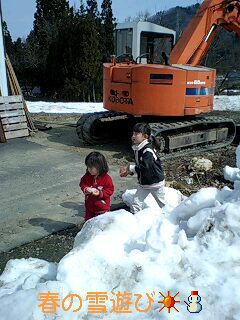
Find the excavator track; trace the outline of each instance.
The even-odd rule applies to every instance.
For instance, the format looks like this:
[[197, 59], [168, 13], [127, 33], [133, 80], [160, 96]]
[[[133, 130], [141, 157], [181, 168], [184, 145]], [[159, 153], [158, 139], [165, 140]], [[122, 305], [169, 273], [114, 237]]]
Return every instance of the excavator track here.
[[157, 138], [160, 144], [160, 158], [172, 158], [187, 155], [198, 152], [208, 151], [224, 147], [232, 143], [234, 139], [236, 131], [235, 123], [231, 119], [209, 116], [202, 116], [191, 118], [187, 120], [179, 121], [174, 122], [172, 119], [166, 118], [162, 118], [145, 116], [135, 117], [128, 114], [107, 111], [83, 115], [77, 123], [77, 134], [83, 143], [92, 145], [101, 144], [111, 141], [115, 138], [123, 139], [123, 134], [130, 136], [132, 131], [133, 125], [138, 122], [148, 122], [151, 127], [153, 135]]
[[233, 120], [225, 118], [209, 116], [204, 116], [200, 117], [197, 117], [191, 120], [187, 120], [174, 122], [167, 121], [167, 122], [150, 123], [152, 132], [155, 136], [162, 144], [160, 153], [160, 157], [165, 159], [189, 155], [193, 153], [210, 151], [228, 146], [233, 142], [236, 132], [236, 126]]
[[133, 125], [136, 121], [134, 116], [118, 112], [113, 112], [106, 111], [102, 112], [97, 112], [89, 114], [85, 114], [78, 120], [76, 129], [79, 139], [84, 143], [90, 145], [102, 144], [110, 141], [114, 138], [120, 137], [123, 133], [127, 135], [128, 131], [130, 133]]

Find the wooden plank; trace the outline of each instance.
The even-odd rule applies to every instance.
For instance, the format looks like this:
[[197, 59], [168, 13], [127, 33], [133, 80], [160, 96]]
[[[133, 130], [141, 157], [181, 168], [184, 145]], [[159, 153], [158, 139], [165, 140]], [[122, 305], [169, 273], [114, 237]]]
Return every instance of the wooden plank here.
[[0, 118], [0, 143], [5, 143], [6, 142], [6, 138], [3, 127], [1, 119], [1, 116]]
[[27, 124], [27, 122], [23, 122], [23, 123], [10, 124], [4, 125], [3, 126], [5, 133], [9, 131], [24, 129], [28, 129]]
[[6, 64], [8, 69], [11, 76], [11, 77], [10, 81], [11, 80], [15, 88], [14, 92], [12, 92], [12, 94], [16, 94], [17, 91], [17, 93], [22, 95], [21, 89], [15, 73], [10, 60], [8, 55], [6, 53]]
[[25, 113], [23, 109], [22, 110], [6, 111], [0, 111], [0, 114], [1, 118], [13, 117], [25, 115]]
[[6, 139], [10, 139], [20, 137], [24, 137], [29, 135], [29, 133], [28, 129], [21, 129], [23, 130], [10, 131], [5, 133]]
[[28, 110], [27, 105], [25, 100], [23, 100], [23, 102], [24, 108], [28, 123], [30, 129], [34, 131], [38, 131], [37, 130], [34, 125], [32, 118], [29, 111]]
[[8, 104], [0, 104], [0, 113], [1, 111], [10, 110], [23, 109], [23, 103], [10, 103], [12, 104], [6, 103]]
[[7, 67], [7, 76], [9, 81], [8, 82], [10, 86], [10, 91], [13, 95], [14, 90], [13, 81], [12, 83], [11, 75]]
[[26, 118], [25, 115], [23, 116], [14, 117], [10, 118], [6, 118], [2, 119], [2, 123], [3, 125], [10, 124], [25, 122], [26, 122]]
[[20, 95], [15, 95], [13, 96], [0, 96], [0, 102], [1, 104], [8, 103], [22, 102], [23, 100], [22, 96]]
[[24, 109], [27, 119], [29, 127], [31, 130], [36, 131], [36, 129], [33, 122], [30, 114], [28, 110], [27, 105], [23, 97], [21, 89], [15, 73], [10, 60], [7, 54], [6, 55], [6, 62], [7, 68], [9, 72], [10, 77], [9, 80], [12, 84], [12, 88], [13, 88], [12, 94], [16, 95], [17, 94], [22, 96], [23, 101]]

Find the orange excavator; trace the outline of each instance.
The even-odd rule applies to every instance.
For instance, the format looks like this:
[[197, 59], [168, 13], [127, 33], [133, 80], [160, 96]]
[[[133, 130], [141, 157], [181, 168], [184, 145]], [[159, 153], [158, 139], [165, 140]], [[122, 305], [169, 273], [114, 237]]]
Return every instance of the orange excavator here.
[[[98, 144], [111, 139], [118, 134], [122, 138], [122, 134], [130, 132], [134, 123], [143, 121], [149, 123], [153, 133], [160, 142], [162, 153], [173, 154], [198, 150], [208, 150], [223, 147], [231, 143], [235, 135], [235, 123], [230, 119], [208, 116], [213, 109], [216, 70], [202, 66], [200, 64], [208, 50], [213, 39], [220, 27], [235, 33], [240, 38], [240, 0], [205, 0], [172, 50], [169, 59], [166, 51], [159, 52], [169, 47], [169, 41], [173, 44], [174, 35], [167, 29], [158, 33], [152, 27], [149, 32], [139, 31], [132, 35], [141, 50], [139, 57], [133, 55], [135, 49], [130, 43], [132, 28], [117, 29], [116, 39], [126, 51], [117, 57], [113, 56], [111, 63], [105, 63], [103, 67], [103, 106], [109, 111], [83, 115], [77, 125], [77, 132], [80, 139], [84, 142], [90, 144]], [[153, 45], [157, 43], [158, 51]], [[161, 55], [162, 60], [155, 57]]]

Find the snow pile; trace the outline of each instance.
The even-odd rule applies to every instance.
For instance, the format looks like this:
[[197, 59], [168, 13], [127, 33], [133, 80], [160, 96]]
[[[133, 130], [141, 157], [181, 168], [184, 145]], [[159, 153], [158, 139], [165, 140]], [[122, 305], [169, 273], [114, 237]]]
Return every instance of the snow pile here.
[[72, 102], [68, 103], [60, 102], [45, 102], [41, 101], [35, 102], [27, 101], [27, 106], [30, 112], [33, 113], [38, 113], [42, 112], [47, 113], [75, 113], [80, 114], [98, 112], [102, 111], [106, 111], [103, 107], [103, 103], [96, 103], [76, 102], [72, 103]]
[[17, 260], [9, 260], [3, 273], [0, 278], [1, 282], [0, 297], [11, 294], [20, 289], [26, 290], [33, 288], [40, 282], [45, 282], [49, 280], [54, 280], [56, 277], [57, 269], [57, 265], [54, 263], [49, 263], [45, 261], [38, 259], [29, 258], [28, 260], [23, 259]]
[[[18, 260], [9, 263], [0, 279], [0, 320], [61, 319], [102, 319], [106, 320], [125, 319], [167, 319], [171, 316], [175, 320], [190, 320], [194, 318], [204, 320], [240, 320], [240, 289], [238, 285], [240, 277], [240, 176], [224, 168], [225, 176], [234, 180], [234, 189], [225, 188], [221, 190], [211, 187], [202, 189], [186, 199], [175, 189], [166, 188], [168, 204], [162, 209], [157, 208], [151, 196], [146, 200], [144, 209], [135, 216], [124, 210], [120, 210], [100, 216], [88, 221], [76, 237], [74, 247], [59, 263], [56, 271], [53, 265], [36, 259]], [[88, 314], [89, 300], [86, 293], [106, 292], [108, 300], [104, 301], [107, 313]], [[59, 305], [55, 313], [46, 316], [39, 306], [39, 293], [58, 293]], [[122, 313], [110, 312], [116, 300], [116, 293], [132, 293], [129, 309], [132, 313]], [[185, 303], [192, 290], [197, 290], [201, 297], [202, 312], [194, 314], [190, 314]], [[175, 299], [180, 301], [174, 305], [180, 312], [171, 307], [169, 316], [166, 306], [161, 312], [163, 296], [159, 292], [166, 296], [169, 290], [172, 297], [179, 292]], [[69, 300], [65, 307], [71, 305], [70, 311], [64, 311], [61, 303], [69, 293], [82, 297], [82, 306], [76, 298], [73, 303]], [[133, 191], [127, 191], [123, 197], [129, 204], [132, 200]], [[240, 170], [240, 147], [237, 147], [237, 162]], [[138, 311], [146, 308], [151, 300], [151, 307], [147, 313]], [[141, 293], [143, 297], [136, 302], [137, 298]]]
[[[67, 103], [61, 102], [53, 103], [55, 102], [45, 102], [41, 101], [35, 102], [27, 101], [28, 110], [32, 113], [38, 113], [42, 112], [47, 113], [76, 113], [80, 114], [97, 112], [106, 111], [103, 107], [103, 102], [99, 103], [91, 102], [88, 103], [82, 102]], [[236, 111], [240, 111], [240, 96], [215, 96], [214, 110], [218, 110], [222, 111], [227, 110]]]
[[215, 96], [214, 103], [214, 110], [219, 111], [240, 111], [240, 95], [230, 96], [225, 95], [227, 96], [222, 95], [224, 96]]

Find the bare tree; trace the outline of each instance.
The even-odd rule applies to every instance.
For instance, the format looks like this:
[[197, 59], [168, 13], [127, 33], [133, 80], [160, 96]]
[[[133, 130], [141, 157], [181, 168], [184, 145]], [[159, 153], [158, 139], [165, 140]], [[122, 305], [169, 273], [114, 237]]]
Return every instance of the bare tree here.
[[125, 18], [125, 22], [132, 22], [133, 20], [134, 19], [130, 16], [129, 16]]
[[148, 20], [150, 16], [150, 12], [147, 10], [143, 11], [139, 11], [135, 17], [133, 17], [129, 16], [125, 18], [125, 22], [132, 22], [136, 21], [134, 22], [144, 21], [148, 21]]
[[147, 21], [150, 16], [150, 12], [146, 9], [143, 13], [143, 11], [139, 11], [134, 19], [134, 21]]

